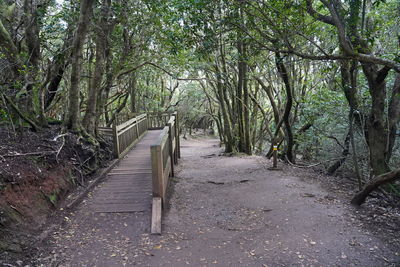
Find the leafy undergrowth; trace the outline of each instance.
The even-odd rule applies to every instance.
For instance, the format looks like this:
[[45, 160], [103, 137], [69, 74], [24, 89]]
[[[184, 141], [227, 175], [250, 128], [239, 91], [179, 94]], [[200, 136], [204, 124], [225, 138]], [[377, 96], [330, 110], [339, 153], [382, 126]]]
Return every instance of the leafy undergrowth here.
[[9, 255], [16, 255], [30, 247], [46, 222], [49, 216], [62, 202], [70, 191], [80, 185], [84, 186], [90, 176], [100, 167], [104, 166], [111, 158], [110, 144], [104, 141], [97, 148], [83, 139], [71, 134], [61, 134], [60, 126], [54, 126], [42, 132], [26, 132], [14, 135], [4, 128], [0, 128], [0, 162], [0, 253], [5, 253]]

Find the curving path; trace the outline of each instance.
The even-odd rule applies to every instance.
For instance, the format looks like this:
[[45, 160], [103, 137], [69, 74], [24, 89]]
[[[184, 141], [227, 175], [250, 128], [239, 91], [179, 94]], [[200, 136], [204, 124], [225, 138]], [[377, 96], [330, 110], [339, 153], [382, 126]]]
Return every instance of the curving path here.
[[182, 160], [176, 176], [167, 212], [163, 224], [163, 236], [149, 236], [150, 210], [128, 213], [113, 213], [97, 212], [92, 208], [103, 188], [107, 188], [107, 181], [93, 192], [75, 211], [62, 215], [64, 223], [53, 231], [51, 237], [35, 257], [34, 266], [117, 266], [258, 266], [396, 266], [400, 261], [399, 246], [394, 243], [390, 244], [376, 234], [355, 215], [363, 210], [354, 209], [348, 205], [348, 198], [333, 186], [326, 187], [309, 172], [285, 166], [284, 171], [276, 172], [267, 170], [266, 166], [271, 164], [263, 158], [255, 156], [231, 157], [220, 156], [221, 150], [216, 139], [198, 138], [182, 141]]

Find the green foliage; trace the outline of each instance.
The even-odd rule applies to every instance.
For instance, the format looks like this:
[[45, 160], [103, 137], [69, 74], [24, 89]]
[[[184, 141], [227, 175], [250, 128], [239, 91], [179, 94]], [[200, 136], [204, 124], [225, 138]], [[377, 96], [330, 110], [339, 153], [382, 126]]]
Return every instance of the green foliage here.
[[6, 111], [6, 110], [0, 108], [0, 121], [2, 122], [7, 121], [9, 120], [9, 116], [7, 112]]
[[50, 202], [55, 206], [57, 203], [57, 194], [55, 193], [52, 194], [48, 196]]

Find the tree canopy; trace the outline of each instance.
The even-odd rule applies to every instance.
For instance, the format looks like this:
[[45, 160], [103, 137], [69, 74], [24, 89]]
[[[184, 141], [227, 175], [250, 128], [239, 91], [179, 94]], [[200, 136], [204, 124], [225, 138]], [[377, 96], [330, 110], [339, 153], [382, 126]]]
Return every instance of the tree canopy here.
[[[358, 179], [360, 187], [371, 178], [390, 172], [399, 163], [400, 77], [400, 4], [394, 0], [201, 0], [181, 1], [141, 0], [137, 1], [89, 0], [76, 1], [32, 0], [1, 0], [0, 29], [1, 96], [0, 111], [0, 123], [15, 133], [15, 129], [44, 131], [52, 124], [62, 124], [64, 130], [86, 138], [96, 145], [101, 138], [97, 127], [117, 124], [139, 113], [156, 111], [175, 110], [181, 113], [184, 131], [196, 128], [212, 129], [219, 137], [227, 153], [238, 152], [271, 156], [273, 145], [277, 145], [282, 159], [295, 165], [297, 161], [321, 163], [331, 175], [344, 167]], [[392, 186], [390, 190], [399, 190]]]

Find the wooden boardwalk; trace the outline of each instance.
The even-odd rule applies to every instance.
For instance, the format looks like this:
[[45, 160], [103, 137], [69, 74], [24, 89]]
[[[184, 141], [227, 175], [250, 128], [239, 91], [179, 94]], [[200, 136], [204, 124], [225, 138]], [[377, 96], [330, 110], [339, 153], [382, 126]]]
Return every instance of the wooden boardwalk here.
[[150, 130], [145, 135], [128, 153], [119, 163], [107, 176], [106, 180], [102, 185], [98, 192], [94, 195], [93, 202], [93, 209], [97, 212], [133, 212], [151, 210], [152, 200], [152, 175], [151, 162], [150, 145], [154, 143], [159, 137], [161, 130]]

